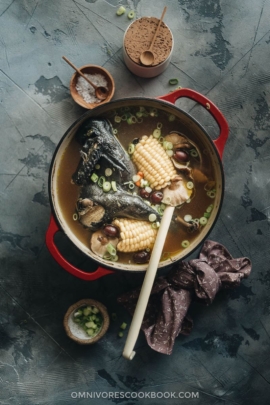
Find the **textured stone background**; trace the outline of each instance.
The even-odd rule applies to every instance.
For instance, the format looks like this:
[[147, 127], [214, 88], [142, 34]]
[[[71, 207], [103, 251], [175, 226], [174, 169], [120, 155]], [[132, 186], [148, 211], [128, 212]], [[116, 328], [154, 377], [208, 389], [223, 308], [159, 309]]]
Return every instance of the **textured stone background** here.
[[[0, 0], [0, 189], [1, 210], [0, 215], [0, 403], [18, 405], [89, 403], [90, 399], [71, 399], [71, 392], [141, 391], [146, 392], [199, 392], [199, 399], [139, 400], [141, 404], [155, 403], [183, 404], [198, 403], [207, 405], [230, 404], [269, 404], [270, 390], [270, 319], [269, 214], [270, 106], [270, 57], [270, 0], [173, 0], [169, 1], [123, 0], [122, 4], [136, 10], [137, 16], [153, 15], [159, 17], [164, 6], [168, 6], [165, 20], [174, 34], [175, 46], [170, 66], [162, 75], [149, 80], [136, 77], [125, 68], [122, 56], [122, 38], [129, 21], [125, 16], [116, 17], [117, 0]], [[220, 293], [211, 307], [193, 306], [191, 311], [195, 329], [189, 337], [178, 337], [172, 356], [159, 355], [148, 347], [142, 334], [138, 339], [135, 359], [130, 363], [121, 356], [124, 341], [117, 338], [119, 322], [130, 321], [128, 314], [116, 304], [116, 296], [142, 282], [142, 276], [119, 273], [89, 283], [75, 278], [60, 268], [47, 251], [44, 240], [50, 217], [50, 209], [47, 186], [49, 168], [53, 152], [64, 132], [85, 110], [74, 104], [69, 93], [70, 67], [60, 58], [64, 54], [79, 66], [89, 63], [105, 66], [114, 77], [116, 85], [115, 99], [130, 96], [156, 97], [171, 91], [167, 80], [178, 76], [181, 87], [188, 87], [207, 95], [223, 112], [230, 126], [230, 134], [223, 158], [226, 178], [225, 197], [221, 214], [210, 238], [224, 244], [235, 257], [248, 256], [253, 264], [252, 274], [238, 289]], [[64, 313], [71, 304], [84, 297], [91, 297], [100, 300], [118, 315], [118, 321], [112, 324], [104, 339], [92, 347], [79, 347], [66, 337], [62, 325]], [[96, 269], [95, 263], [84, 259], [61, 233], [56, 239], [64, 254], [83, 268]], [[213, 136], [217, 136], [217, 125], [202, 109], [185, 100], [176, 104], [198, 118]], [[93, 404], [120, 403], [124, 405], [138, 404], [139, 399], [94, 399]]]

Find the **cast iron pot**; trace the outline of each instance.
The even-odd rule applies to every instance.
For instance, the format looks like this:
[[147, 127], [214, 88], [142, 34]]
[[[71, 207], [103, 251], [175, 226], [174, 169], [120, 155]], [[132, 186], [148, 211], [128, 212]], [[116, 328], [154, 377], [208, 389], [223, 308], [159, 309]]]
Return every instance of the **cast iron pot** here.
[[[147, 268], [147, 264], [131, 264], [116, 262], [108, 262], [94, 254], [90, 249], [81, 242], [71, 230], [65, 219], [60, 206], [58, 198], [58, 189], [62, 185], [57, 183], [57, 176], [58, 170], [63, 154], [77, 130], [85, 120], [91, 117], [101, 117], [105, 114], [121, 107], [134, 107], [143, 106], [149, 108], [155, 108], [174, 115], [181, 120], [181, 125], [184, 126], [184, 132], [188, 137], [191, 133], [207, 149], [209, 158], [212, 162], [212, 167], [214, 168], [216, 183], [216, 196], [212, 213], [206, 225], [193, 242], [190, 243], [189, 247], [182, 252], [164, 261], [160, 262], [159, 268], [167, 266], [178, 260], [182, 260], [189, 255], [199, 246], [211, 231], [219, 215], [223, 199], [224, 189], [224, 174], [221, 160], [226, 141], [229, 133], [229, 127], [224, 117], [220, 111], [211, 101], [201, 94], [190, 89], [179, 89], [157, 99], [145, 98], [129, 98], [112, 101], [87, 112], [75, 122], [66, 132], [60, 141], [57, 147], [52, 160], [49, 177], [49, 193], [52, 211], [50, 222], [46, 235], [46, 245], [51, 254], [60, 266], [70, 273], [79, 278], [90, 281], [94, 280], [118, 270], [127, 271], [145, 271]], [[90, 258], [99, 263], [103, 267], [99, 267], [93, 272], [86, 272], [79, 269], [70, 263], [62, 256], [54, 242], [54, 236], [60, 230], [64, 232], [67, 236], [80, 251]], [[197, 102], [205, 108], [215, 119], [220, 129], [220, 133], [217, 139], [213, 141], [202, 126], [194, 118], [184, 111], [174, 105], [177, 99], [182, 97], [188, 98]]]

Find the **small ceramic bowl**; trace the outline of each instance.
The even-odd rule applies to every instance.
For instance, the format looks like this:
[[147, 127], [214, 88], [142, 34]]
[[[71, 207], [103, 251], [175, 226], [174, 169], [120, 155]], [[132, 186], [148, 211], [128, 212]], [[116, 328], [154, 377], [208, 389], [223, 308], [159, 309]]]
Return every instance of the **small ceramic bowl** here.
[[[168, 52], [168, 54], [165, 59], [161, 61], [157, 65], [153, 64], [152, 66], [145, 66], [140, 63], [139, 58], [140, 53], [148, 49], [151, 43], [151, 39], [153, 35], [153, 28], [150, 28], [148, 33], [145, 25], [142, 29], [138, 29], [137, 35], [132, 36], [132, 44], [131, 49], [134, 57], [132, 59], [127, 50], [125, 44], [126, 38], [127, 40], [128, 31], [134, 29], [135, 24], [139, 24], [144, 21], [148, 21], [150, 26], [153, 22], [157, 25], [159, 20], [154, 17], [143, 17], [137, 20], [136, 20], [129, 25], [126, 30], [124, 35], [123, 42], [123, 55], [124, 61], [127, 67], [131, 72], [140, 77], [147, 78], [151, 78], [157, 76], [165, 71], [169, 65], [171, 60], [173, 50], [174, 42], [172, 33], [168, 26], [163, 22], [161, 26], [169, 39], [171, 43], [171, 48]], [[160, 54], [159, 44], [156, 37], [153, 48], [154, 55], [156, 51], [156, 55], [157, 56], [161, 55]], [[145, 31], [148, 38], [144, 37]], [[155, 43], [156, 45], [156, 50], [155, 49]], [[156, 26], [153, 27], [156, 29]], [[162, 40], [161, 45], [162, 47]]]
[[[108, 329], [109, 325], [109, 316], [106, 307], [101, 303], [95, 300], [89, 299], [83, 299], [69, 307], [64, 317], [64, 321], [63, 322], [65, 330], [69, 338], [80, 344], [84, 345], [96, 343], [100, 339], [102, 338]], [[77, 311], [82, 308], [87, 307], [97, 308], [103, 319], [101, 327], [97, 334], [92, 337], [90, 337], [87, 333], [79, 324], [74, 321], [74, 314], [79, 312]]]
[[96, 103], [87, 103], [81, 95], [77, 92], [76, 86], [79, 76], [77, 72], [74, 73], [70, 81], [70, 92], [72, 97], [76, 103], [83, 107], [87, 109], [92, 109], [99, 105], [109, 102], [112, 98], [114, 94], [115, 90], [115, 83], [113, 78], [109, 72], [104, 68], [100, 66], [94, 65], [85, 65], [79, 68], [84, 74], [88, 74], [92, 75], [99, 74], [103, 76], [107, 82], [108, 92], [108, 96], [106, 99]]

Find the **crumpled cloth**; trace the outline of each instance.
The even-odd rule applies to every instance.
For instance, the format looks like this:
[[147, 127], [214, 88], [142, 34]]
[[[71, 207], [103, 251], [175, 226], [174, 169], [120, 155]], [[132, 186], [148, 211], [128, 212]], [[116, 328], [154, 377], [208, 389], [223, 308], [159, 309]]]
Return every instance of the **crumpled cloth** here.
[[[195, 259], [188, 262], [177, 262], [166, 276], [157, 278], [153, 286], [141, 329], [144, 331], [148, 345], [153, 349], [161, 353], [168, 354], [172, 353], [173, 348], [176, 337], [180, 334], [188, 335], [191, 331], [193, 326], [192, 320], [188, 318], [187, 313], [192, 300], [198, 300], [208, 305], [212, 303], [218, 291], [222, 288], [230, 288], [239, 286], [242, 279], [248, 277], [251, 271], [251, 262], [247, 257], [241, 258], [233, 259], [227, 249], [219, 243], [209, 240], [204, 243], [198, 259]], [[116, 300], [120, 303], [133, 315], [140, 292], [140, 288], [133, 291], [123, 294]]]

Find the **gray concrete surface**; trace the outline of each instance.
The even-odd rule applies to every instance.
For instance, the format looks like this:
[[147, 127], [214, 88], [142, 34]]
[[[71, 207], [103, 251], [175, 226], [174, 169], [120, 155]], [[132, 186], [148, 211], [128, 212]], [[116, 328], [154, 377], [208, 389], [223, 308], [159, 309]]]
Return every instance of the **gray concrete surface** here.
[[[270, 302], [269, 231], [270, 87], [270, 0], [173, 0], [169, 1], [123, 0], [122, 4], [135, 9], [138, 17], [146, 15], [159, 16], [164, 6], [169, 6], [164, 20], [173, 32], [175, 43], [171, 64], [163, 74], [150, 80], [135, 77], [125, 67], [122, 56], [122, 38], [129, 21], [125, 16], [119, 18], [115, 14], [118, 2], [114, 0], [0, 0], [0, 185], [1, 189], [0, 236], [0, 403], [18, 405], [91, 403], [95, 404], [120, 403], [124, 405], [145, 404], [270, 404], [270, 380]], [[113, 323], [103, 340], [91, 347], [80, 347], [66, 337], [62, 324], [63, 317], [68, 307], [81, 298], [90, 297], [101, 301], [122, 320], [130, 321], [130, 317], [116, 302], [116, 296], [141, 283], [142, 276], [119, 273], [91, 282], [85, 282], [70, 275], [58, 266], [48, 252], [44, 240], [51, 212], [47, 186], [49, 166], [55, 148], [65, 131], [85, 111], [74, 103], [69, 94], [70, 67], [60, 58], [64, 54], [79, 66], [92, 63], [106, 67], [114, 77], [116, 85], [115, 99], [132, 96], [156, 97], [171, 91], [168, 80], [177, 77], [181, 86], [191, 88], [208, 96], [223, 112], [230, 126], [230, 134], [223, 158], [226, 178], [225, 197], [221, 214], [210, 238], [224, 244], [234, 257], [249, 256], [253, 265], [252, 274], [237, 290], [221, 292], [211, 307], [193, 305], [191, 312], [195, 328], [189, 337], [178, 336], [172, 356], [161, 355], [151, 350], [141, 333], [136, 347], [137, 354], [131, 363], [121, 357], [124, 341], [117, 338], [119, 323]], [[198, 118], [212, 135], [217, 136], [217, 129], [211, 118], [198, 107], [182, 101], [176, 104]], [[68, 240], [60, 233], [56, 241], [68, 258], [75, 258], [80, 266], [94, 269], [96, 264], [82, 258]], [[129, 392], [150, 393], [183, 392], [186, 399], [128, 398]], [[127, 393], [125, 398], [105, 398], [109, 392]], [[88, 399], [90, 393], [103, 394], [103, 398]], [[199, 393], [199, 398], [187, 398], [189, 393]]]

